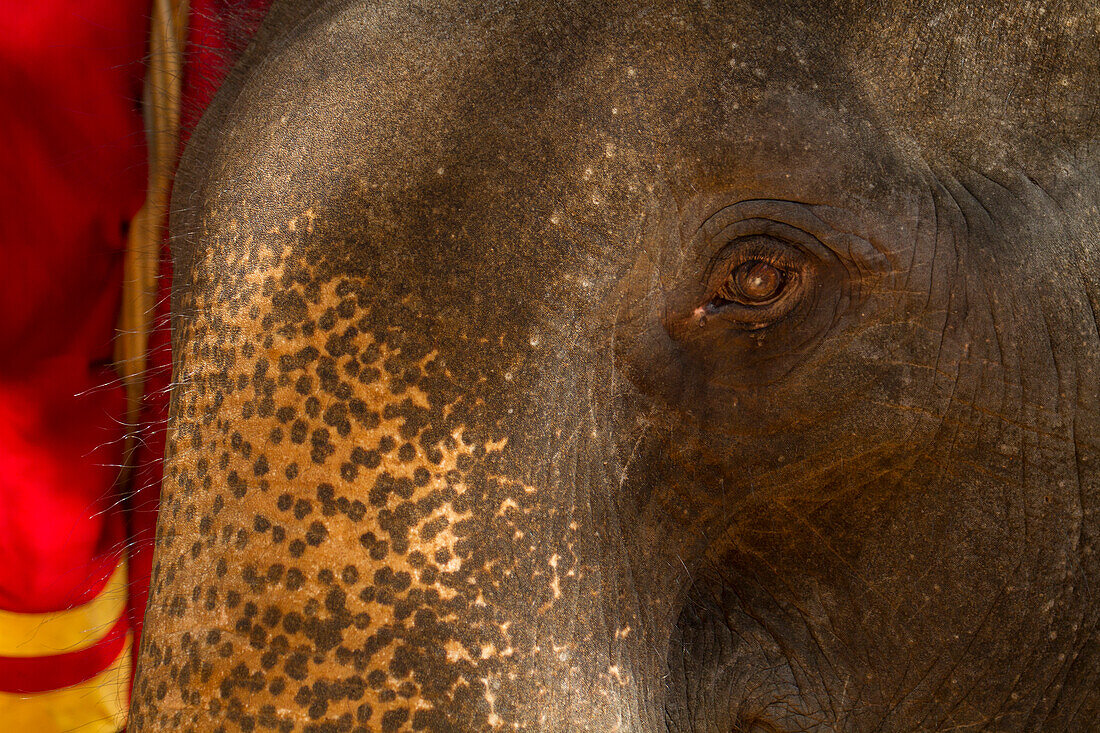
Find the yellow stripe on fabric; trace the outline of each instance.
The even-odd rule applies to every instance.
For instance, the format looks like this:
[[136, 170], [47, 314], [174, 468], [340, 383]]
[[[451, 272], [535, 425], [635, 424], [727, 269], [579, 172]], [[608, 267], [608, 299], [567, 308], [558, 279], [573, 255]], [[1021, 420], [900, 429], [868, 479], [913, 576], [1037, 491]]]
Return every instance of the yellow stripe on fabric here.
[[23, 694], [0, 692], [0, 729], [5, 731], [35, 733], [117, 733], [124, 728], [128, 713], [132, 650], [132, 633], [128, 633], [119, 655], [109, 667], [96, 676], [77, 685], [43, 693]]
[[77, 651], [91, 647], [103, 639], [126, 610], [128, 598], [128, 582], [127, 561], [122, 559], [112, 575], [96, 597], [87, 603], [71, 609], [48, 613], [22, 613], [0, 610], [0, 657], [38, 657]]

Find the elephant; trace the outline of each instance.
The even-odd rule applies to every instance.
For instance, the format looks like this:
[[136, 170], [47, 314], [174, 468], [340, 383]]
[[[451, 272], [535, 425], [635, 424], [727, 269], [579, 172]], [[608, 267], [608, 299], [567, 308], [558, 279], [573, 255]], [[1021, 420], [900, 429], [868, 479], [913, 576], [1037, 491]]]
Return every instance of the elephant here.
[[198, 125], [180, 162], [172, 203], [174, 387], [151, 592], [134, 686], [131, 731], [615, 731], [641, 733], [813, 731], [1089, 731], [1100, 725], [1098, 510], [1100, 503], [1100, 9], [1092, 2], [708, 0], [277, 1]]

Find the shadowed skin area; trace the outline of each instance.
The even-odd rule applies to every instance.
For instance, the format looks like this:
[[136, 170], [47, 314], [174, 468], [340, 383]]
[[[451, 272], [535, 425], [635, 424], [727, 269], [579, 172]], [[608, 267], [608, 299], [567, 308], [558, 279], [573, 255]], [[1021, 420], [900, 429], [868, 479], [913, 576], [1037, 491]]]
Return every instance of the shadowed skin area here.
[[277, 5], [199, 127], [181, 165], [174, 202], [176, 380], [153, 585], [134, 696], [131, 731], [748, 731], [1085, 730], [1100, 716], [1097, 569], [1100, 166], [1097, 155], [1100, 10], [1042, 2], [1008, 12], [979, 5], [776, 3], [343, 3]]

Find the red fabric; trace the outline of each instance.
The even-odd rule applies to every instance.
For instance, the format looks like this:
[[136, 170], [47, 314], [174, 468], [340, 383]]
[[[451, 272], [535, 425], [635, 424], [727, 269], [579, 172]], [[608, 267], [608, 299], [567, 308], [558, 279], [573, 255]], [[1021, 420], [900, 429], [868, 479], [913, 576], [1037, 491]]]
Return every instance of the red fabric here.
[[125, 541], [122, 513], [111, 491], [120, 461], [124, 395], [110, 364], [119, 300], [126, 226], [143, 201], [145, 180], [143, 127], [139, 106], [147, 20], [145, 0], [38, 0], [33, 3], [6, 3], [0, 14], [0, 133], [5, 144], [0, 173], [0, 245], [3, 255], [0, 277], [0, 608], [26, 613], [63, 609], [90, 600], [112, 572]]
[[[147, 25], [146, 0], [38, 0], [32, 3], [5, 3], [0, 12], [0, 128], [5, 150], [0, 167], [0, 247], [3, 255], [0, 273], [0, 608], [17, 612], [51, 612], [82, 604], [94, 598], [113, 571], [126, 542], [123, 513], [113, 489], [122, 453], [124, 394], [110, 363], [119, 304], [126, 226], [143, 201], [146, 172], [140, 100]], [[118, 632], [108, 642], [65, 658], [62, 670], [54, 657], [0, 660], [0, 680], [35, 690], [48, 689], [62, 678], [70, 684], [96, 675], [117, 655]], [[122, 637], [129, 620], [122, 618]]]
[[[117, 659], [124, 646], [130, 621], [124, 613], [100, 642], [89, 648], [77, 651], [41, 657], [11, 658], [0, 657], [0, 691], [21, 694], [46, 692], [78, 684], [106, 668]], [[96, 670], [92, 674], [88, 675], [88, 670]]]
[[[47, 613], [85, 603], [98, 594], [128, 544], [131, 583], [130, 612], [103, 642], [84, 652], [38, 658], [0, 659], [0, 690], [45, 691], [93, 677], [113, 660], [129, 625], [140, 633], [151, 566], [171, 368], [170, 339], [167, 318], [170, 265], [165, 256], [151, 354], [133, 495], [127, 498], [113, 491], [123, 446], [125, 395], [110, 364], [119, 304], [126, 227], [144, 199], [146, 172], [140, 97], [149, 21], [149, 0], [40, 0], [0, 5], [0, 129], [6, 155], [0, 163], [0, 465], [0, 610]], [[234, 57], [262, 17], [270, 0], [194, 0], [184, 80], [184, 138], [219, 86]]]

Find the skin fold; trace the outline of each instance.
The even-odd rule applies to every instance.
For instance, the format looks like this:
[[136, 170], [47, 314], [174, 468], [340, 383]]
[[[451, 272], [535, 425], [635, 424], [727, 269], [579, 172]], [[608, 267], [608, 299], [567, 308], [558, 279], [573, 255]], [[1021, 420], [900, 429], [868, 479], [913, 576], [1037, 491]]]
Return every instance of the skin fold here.
[[154, 575], [131, 713], [133, 731], [628, 731], [634, 733], [813, 731], [1087, 731], [1100, 716], [1097, 574], [1100, 161], [1100, 12], [1093, 4], [802, 3], [278, 3], [200, 124], [180, 165], [173, 205], [175, 383]]

